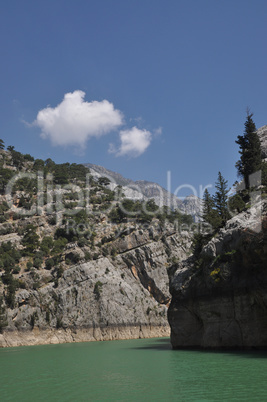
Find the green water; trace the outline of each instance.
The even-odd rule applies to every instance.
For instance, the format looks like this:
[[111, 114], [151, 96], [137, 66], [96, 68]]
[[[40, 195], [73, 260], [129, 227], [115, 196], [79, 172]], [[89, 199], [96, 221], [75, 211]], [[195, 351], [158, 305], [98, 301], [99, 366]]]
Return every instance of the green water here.
[[171, 350], [168, 339], [164, 338], [118, 341], [23, 347], [0, 349], [0, 401], [165, 401], [267, 401], [267, 352], [231, 352], [175, 351]]

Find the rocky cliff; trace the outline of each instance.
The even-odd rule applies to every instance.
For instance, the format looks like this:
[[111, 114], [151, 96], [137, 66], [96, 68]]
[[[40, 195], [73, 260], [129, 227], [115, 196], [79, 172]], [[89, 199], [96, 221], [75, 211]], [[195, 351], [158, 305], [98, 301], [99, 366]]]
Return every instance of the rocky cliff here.
[[267, 160], [267, 125], [265, 125], [257, 130], [258, 135], [261, 142], [262, 152], [262, 156], [265, 161]]
[[121, 188], [112, 190], [104, 178], [91, 175], [86, 167], [69, 163], [58, 165], [51, 160], [43, 161], [15, 151], [0, 150], [0, 338], [0, 346], [11, 346], [32, 344], [111, 339], [117, 339], [169, 335], [169, 327], [166, 315], [170, 299], [168, 279], [168, 268], [176, 261], [184, 259], [190, 253], [191, 241], [190, 235], [180, 229], [183, 223], [192, 223], [192, 218], [166, 208], [159, 209], [151, 199], [147, 204], [139, 200], [133, 201], [120, 192]]
[[[170, 265], [170, 255], [173, 260], [183, 259], [188, 252], [191, 242], [187, 235], [183, 237], [173, 233], [165, 233], [164, 238], [155, 241], [148, 231], [141, 233], [132, 233], [116, 240], [112, 245], [116, 250], [116, 255], [107, 257], [100, 256], [97, 260], [77, 264], [66, 269], [57, 282], [45, 283], [34, 291], [29, 273], [25, 272], [19, 275], [20, 281], [26, 282], [26, 289], [17, 290], [13, 309], [7, 309], [7, 326], [0, 336], [0, 346], [13, 346], [27, 344], [52, 343], [78, 341], [120, 339], [169, 335], [169, 328], [166, 315], [170, 299], [167, 270]], [[39, 268], [38, 275], [46, 282], [45, 277], [49, 280], [47, 273]]]
[[173, 348], [196, 347], [212, 348], [231, 347], [267, 347], [267, 201], [259, 202], [252, 208], [240, 214], [228, 221], [225, 228], [220, 230], [218, 234], [205, 246], [199, 255], [173, 265], [170, 271], [170, 288], [172, 299], [168, 312], [168, 318], [171, 328], [171, 340]]

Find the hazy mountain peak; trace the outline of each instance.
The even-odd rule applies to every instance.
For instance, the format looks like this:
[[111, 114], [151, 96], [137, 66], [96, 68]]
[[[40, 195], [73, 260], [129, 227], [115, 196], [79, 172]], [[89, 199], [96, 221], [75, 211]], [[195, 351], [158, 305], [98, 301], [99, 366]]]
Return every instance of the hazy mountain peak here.
[[198, 197], [193, 194], [186, 197], [183, 201], [173, 194], [169, 192], [157, 183], [144, 180], [133, 181], [124, 177], [120, 174], [112, 171], [101, 166], [90, 163], [83, 164], [90, 169], [92, 175], [97, 177], [106, 176], [113, 181], [112, 187], [114, 187], [114, 182], [123, 187], [123, 192], [127, 198], [147, 200], [153, 198], [156, 204], [160, 206], [166, 205], [176, 209], [180, 209], [181, 212], [191, 214], [197, 221], [200, 215], [201, 217], [202, 205], [202, 201]]

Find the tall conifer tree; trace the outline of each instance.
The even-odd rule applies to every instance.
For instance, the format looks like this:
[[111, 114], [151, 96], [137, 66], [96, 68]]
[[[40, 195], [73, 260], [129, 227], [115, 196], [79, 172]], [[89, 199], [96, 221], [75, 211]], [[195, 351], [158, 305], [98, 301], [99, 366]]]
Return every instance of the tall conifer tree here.
[[217, 210], [221, 220], [221, 226], [225, 225], [230, 216], [228, 211], [228, 207], [227, 203], [228, 199], [228, 195], [227, 195], [229, 191], [227, 187], [227, 180], [224, 179], [221, 173], [222, 172], [219, 172], [217, 181], [215, 184], [216, 191], [214, 197], [213, 197], [216, 210]]
[[247, 119], [245, 123], [245, 129], [243, 137], [239, 135], [236, 141], [240, 148], [239, 154], [241, 155], [239, 160], [236, 164], [237, 171], [239, 176], [243, 178], [245, 183], [245, 188], [248, 189], [249, 187], [249, 176], [253, 173], [258, 172], [261, 168], [262, 163], [261, 154], [261, 146], [259, 138], [256, 132], [256, 127], [254, 122], [252, 118], [253, 114], [248, 111], [247, 114]]
[[212, 226], [213, 231], [217, 230], [220, 226], [221, 224], [221, 220], [219, 215], [218, 212], [215, 207], [215, 203], [213, 198], [209, 193], [207, 189], [206, 188], [204, 192], [203, 203], [203, 215], [202, 215], [205, 222]]

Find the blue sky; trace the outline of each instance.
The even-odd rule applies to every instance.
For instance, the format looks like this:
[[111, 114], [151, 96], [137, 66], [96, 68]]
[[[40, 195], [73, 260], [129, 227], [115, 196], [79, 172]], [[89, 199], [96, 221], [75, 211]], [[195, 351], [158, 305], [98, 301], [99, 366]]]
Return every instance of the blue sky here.
[[[51, 158], [57, 162], [96, 163], [134, 180], [145, 179], [167, 187], [167, 171], [171, 172], [171, 191], [184, 184], [192, 186], [198, 191], [199, 185], [214, 184], [219, 170], [231, 185], [236, 179], [235, 163], [238, 158], [238, 147], [235, 143], [236, 136], [243, 133], [247, 105], [253, 112], [257, 128], [267, 124], [267, 37], [266, 33], [267, 5], [266, 0], [164, 0], [86, 0], [46, 0], [10, 0], [0, 4], [1, 87], [0, 92], [0, 136], [7, 145], [14, 145], [17, 150], [44, 159]], [[190, 188], [179, 195], [191, 193]]]

